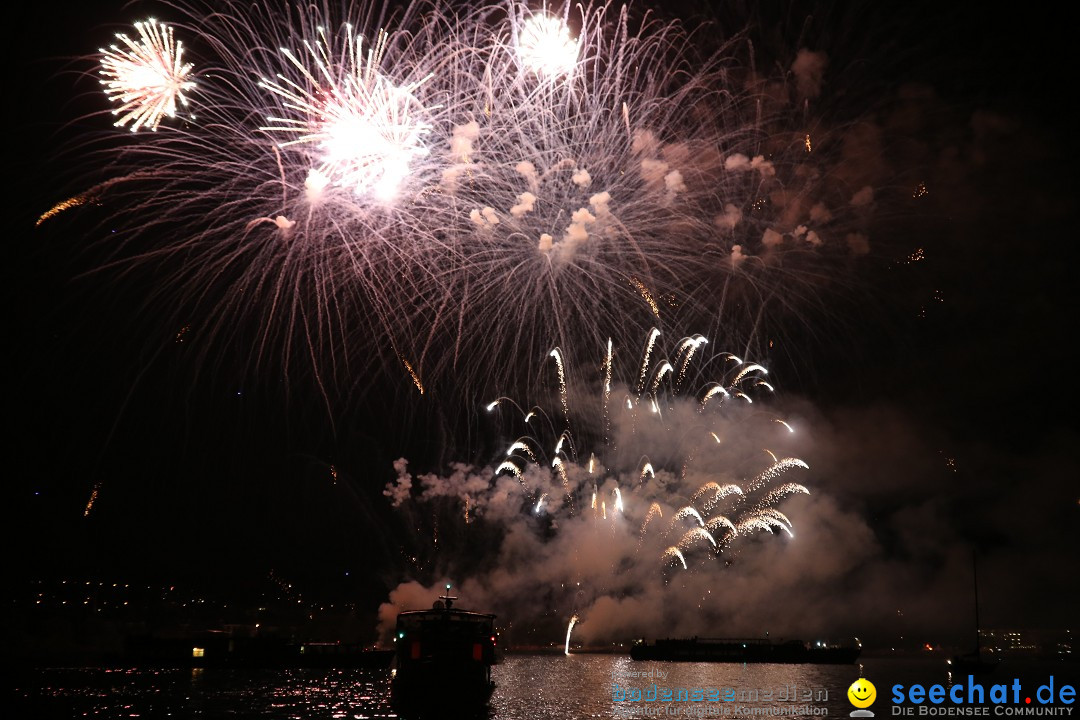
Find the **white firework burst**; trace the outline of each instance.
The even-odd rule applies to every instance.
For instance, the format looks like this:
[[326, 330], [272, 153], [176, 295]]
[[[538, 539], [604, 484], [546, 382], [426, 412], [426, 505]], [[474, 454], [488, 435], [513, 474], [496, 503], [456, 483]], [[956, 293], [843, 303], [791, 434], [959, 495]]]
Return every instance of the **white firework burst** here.
[[279, 73], [277, 81], [263, 80], [261, 86], [283, 99], [285, 108], [297, 111], [299, 117], [268, 117], [264, 130], [296, 137], [278, 144], [282, 148], [300, 144], [314, 144], [321, 150], [317, 166], [310, 169], [306, 185], [309, 196], [316, 196], [328, 183], [353, 188], [359, 196], [370, 192], [383, 201], [392, 199], [409, 171], [410, 163], [428, 153], [421, 140], [431, 127], [421, 119], [425, 111], [413, 92], [431, 76], [399, 87], [379, 70], [389, 35], [380, 31], [375, 44], [364, 53], [363, 36], [354, 36], [351, 25], [344, 25], [341, 53], [336, 56], [322, 29], [316, 45], [304, 42], [311, 68], [286, 48], [281, 51], [299, 78]]
[[196, 84], [189, 78], [193, 65], [182, 61], [183, 47], [181, 42], [175, 40], [172, 28], [151, 19], [134, 24], [139, 36], [138, 41], [120, 33], [116, 37], [124, 46], [114, 45], [100, 51], [102, 55], [100, 72], [107, 97], [120, 105], [112, 112], [119, 117], [115, 125], [121, 128], [131, 124], [130, 128], [133, 132], [145, 127], [156, 131], [163, 117], [176, 117], [177, 102], [187, 107], [187, 99], [184, 93], [194, 88]]
[[536, 14], [527, 19], [522, 26], [518, 40], [518, 55], [521, 61], [526, 67], [540, 75], [556, 77], [571, 73], [578, 59], [579, 51], [579, 42], [571, 37], [569, 28], [563, 21], [543, 14]]

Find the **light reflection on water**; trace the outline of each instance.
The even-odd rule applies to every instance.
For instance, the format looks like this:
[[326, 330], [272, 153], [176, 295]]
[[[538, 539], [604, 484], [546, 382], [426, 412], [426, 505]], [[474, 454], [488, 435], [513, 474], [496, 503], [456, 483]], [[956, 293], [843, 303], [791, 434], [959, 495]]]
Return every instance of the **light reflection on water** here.
[[24, 673], [16, 684], [16, 697], [21, 697], [33, 717], [35, 709], [50, 717], [78, 717], [111, 719], [145, 717], [197, 717], [201, 718], [248, 717], [293, 719], [320, 718], [383, 718], [396, 717], [389, 705], [389, 671], [332, 670], [168, 669], [118, 669], [81, 668], [77, 669], [46, 669]]
[[[543, 720], [549, 718], [598, 718], [629, 717], [627, 706], [662, 708], [664, 703], [613, 702], [613, 681], [623, 688], [648, 688], [650, 683], [673, 688], [734, 688], [736, 692], [758, 691], [757, 699], [743, 697], [732, 703], [669, 703], [676, 708], [674, 716], [687, 717], [687, 710], [788, 706], [787, 718], [808, 717], [791, 711], [797, 705], [826, 709], [832, 718], [847, 718], [852, 708], [846, 698], [847, 687], [862, 673], [876, 685], [879, 697], [874, 708], [880, 718], [888, 717], [892, 683], [950, 684], [942, 661], [870, 659], [860, 666], [635, 662], [623, 655], [579, 655], [567, 656], [510, 655], [492, 671], [498, 685], [486, 716], [492, 720]], [[274, 719], [397, 718], [389, 702], [389, 672], [356, 670], [124, 669], [77, 668], [25, 670], [14, 676], [15, 697], [26, 707], [25, 717], [64, 717], [108, 720], [139, 717], [212, 718], [260, 717]], [[1033, 667], [1000, 667], [993, 675], [979, 680], [988, 684], [1008, 681], [1015, 676], [1042, 684], [1051, 673], [1062, 679], [1076, 676], [1076, 665]], [[817, 696], [815, 700], [791, 702], [788, 698], [803, 697], [807, 691]], [[447, 707], [444, 717], [455, 717], [453, 707]], [[630, 675], [652, 672], [653, 678]], [[726, 715], [732, 720], [753, 715]]]
[[[813, 704], [830, 708], [830, 714], [846, 716], [850, 708], [845, 698], [846, 689], [858, 675], [858, 666], [635, 662], [624, 656], [590, 655], [573, 655], [563, 658], [509, 657], [500, 669], [502, 681], [492, 704], [497, 719], [522, 720], [541, 717], [588, 717], [607, 718], [619, 716], [618, 710], [634, 706], [671, 704], [681, 711], [710, 705], [719, 710], [720, 703], [689, 702], [673, 703], [613, 702], [613, 682], [622, 689], [635, 688], [644, 690], [652, 684], [674, 688], [732, 688], [745, 691], [758, 690], [757, 700], [748, 699], [735, 703], [741, 706], [758, 707], [783, 704], [777, 698], [792, 696], [792, 692], [817, 691], [822, 700]], [[653, 672], [653, 677], [630, 674]]]

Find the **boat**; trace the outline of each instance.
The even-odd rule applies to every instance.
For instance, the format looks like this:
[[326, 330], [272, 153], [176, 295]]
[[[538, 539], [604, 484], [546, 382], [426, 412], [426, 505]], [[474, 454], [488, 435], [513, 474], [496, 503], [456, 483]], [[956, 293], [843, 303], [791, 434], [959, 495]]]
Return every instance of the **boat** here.
[[1000, 662], [999, 658], [983, 654], [981, 646], [978, 594], [976, 554], [973, 550], [972, 557], [974, 596], [975, 626], [975, 649], [971, 652], [957, 655], [946, 661], [949, 666], [949, 671], [958, 674], [981, 674], [993, 671]]
[[755, 638], [741, 639], [736, 638], [718, 639], [693, 637], [685, 639], [657, 639], [652, 645], [640, 639], [631, 647], [630, 655], [633, 660], [650, 660], [692, 662], [811, 664], [853, 664], [861, 652], [860, 646], [813, 645], [797, 640], [775, 642], [768, 639]]
[[495, 686], [491, 674], [491, 666], [497, 662], [496, 654], [498, 637], [494, 625], [496, 615], [462, 610], [452, 606], [457, 597], [450, 596], [448, 584], [447, 593], [436, 600], [430, 610], [401, 612], [397, 618], [391, 674], [391, 701], [399, 711], [453, 710], [457, 716], [486, 707]]

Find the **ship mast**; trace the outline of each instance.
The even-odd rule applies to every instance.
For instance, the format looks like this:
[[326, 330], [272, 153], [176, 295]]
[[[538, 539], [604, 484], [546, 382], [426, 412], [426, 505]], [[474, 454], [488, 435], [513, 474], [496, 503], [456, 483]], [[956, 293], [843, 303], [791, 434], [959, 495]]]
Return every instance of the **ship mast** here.
[[452, 607], [453, 601], [458, 598], [450, 595], [451, 584], [447, 583], [445, 587], [446, 589], [446, 594], [439, 597], [439, 599], [445, 603], [445, 609], [449, 611]]

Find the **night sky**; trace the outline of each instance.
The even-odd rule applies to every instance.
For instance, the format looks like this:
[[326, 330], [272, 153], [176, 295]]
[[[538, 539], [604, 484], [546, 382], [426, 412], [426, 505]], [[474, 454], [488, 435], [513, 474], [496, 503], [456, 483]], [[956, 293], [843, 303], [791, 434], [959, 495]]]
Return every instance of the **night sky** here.
[[[912, 635], [955, 642], [970, 621], [970, 557], [978, 553], [983, 626], [1061, 628], [1075, 620], [1079, 497], [1074, 457], [1080, 438], [1075, 417], [1074, 311], [1076, 134], [1071, 121], [1071, 41], [1063, 11], [1019, 7], [1004, 15], [982, 4], [910, 3], [899, 9], [849, 2], [825, 9], [793, 1], [757, 20], [760, 54], [800, 44], [828, 55], [824, 92], [836, 100], [835, 122], [862, 120], [884, 129], [896, 170], [897, 187], [919, 177], [929, 192], [920, 202], [895, 203], [878, 222], [875, 249], [823, 312], [784, 320], [786, 344], [771, 357], [771, 369], [793, 414], [813, 428], [813, 443], [799, 448], [813, 469], [804, 482], [823, 498], [791, 514], [797, 526], [831, 518], [852, 531], [815, 536], [821, 544], [798, 561], [835, 569], [835, 593], [856, 606], [861, 635], [887, 643], [901, 603]], [[104, 169], [76, 167], [81, 135], [107, 129], [88, 64], [76, 58], [106, 43], [114, 28], [147, 13], [110, 6], [58, 11], [53, 4], [23, 3], [17, 11], [14, 86], [5, 95], [9, 131], [8, 198], [16, 222], [8, 244], [8, 449], [9, 572], [18, 582], [69, 577], [187, 583], [227, 596], [273, 571], [320, 597], [352, 599], [372, 610], [405, 580], [437, 581], [409, 570], [410, 529], [382, 494], [401, 456], [415, 472], [448, 472], [448, 462], [493, 463], [498, 449], [475, 418], [487, 396], [464, 408], [451, 391], [419, 399], [405, 376], [373, 373], [336, 395], [329, 413], [302, 372], [290, 383], [263, 376], [228, 349], [203, 357], [197, 335], [176, 343], [181, 328], [144, 312], [141, 299], [160, 278], [148, 272], [95, 271], [107, 257], [79, 235], [90, 221], [67, 217], [35, 228], [36, 217]], [[770, 607], [779, 616], [803, 606], [814, 629], [850, 631], [826, 611], [828, 588], [815, 586], [806, 599], [776, 594]], [[729, 19], [740, 12], [693, 2], [687, 10]], [[83, 512], [95, 487], [99, 492], [90, 515]]]

